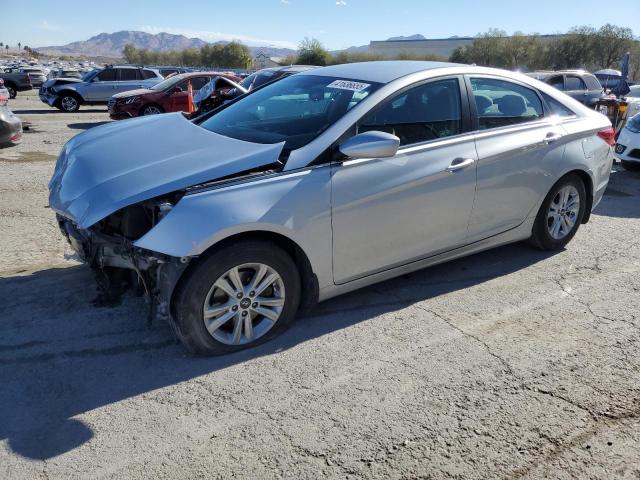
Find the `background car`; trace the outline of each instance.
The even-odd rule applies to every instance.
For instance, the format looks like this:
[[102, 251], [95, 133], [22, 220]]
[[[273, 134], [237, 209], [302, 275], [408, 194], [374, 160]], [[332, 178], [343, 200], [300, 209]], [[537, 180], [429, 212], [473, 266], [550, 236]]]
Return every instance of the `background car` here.
[[20, 72], [28, 75], [32, 85], [35, 88], [39, 88], [47, 79], [46, 75], [42, 69], [36, 68], [31, 68], [27, 67], [21, 69]]
[[4, 86], [8, 90], [10, 99], [16, 98], [18, 92], [31, 90], [33, 87], [29, 75], [25, 73], [20, 72], [19, 69], [8, 69], [3, 72], [0, 72], [0, 77], [4, 82]]
[[214, 98], [209, 97], [205, 99], [198, 99], [198, 103], [197, 110], [191, 116], [195, 118], [216, 108], [225, 102], [231, 100], [251, 91], [268, 83], [277, 81], [298, 73], [319, 67], [313, 66], [295, 65], [290, 66], [265, 68], [245, 77], [237, 87], [232, 87], [222, 95], [219, 94], [219, 89], [215, 89], [210, 86], [204, 88], [214, 92]]
[[235, 80], [240, 80], [236, 77], [214, 72], [193, 72], [173, 75], [150, 88], [132, 90], [114, 95], [108, 102], [109, 115], [113, 119], [119, 120], [138, 116], [181, 111], [188, 112], [188, 87], [190, 83], [194, 94], [214, 78], [225, 77]]
[[604, 93], [604, 89], [598, 80], [593, 74], [580, 70], [568, 70], [564, 71], [542, 72], [533, 72], [525, 74], [542, 81], [565, 93], [588, 107], [595, 107], [595, 105], [602, 97]]
[[620, 160], [623, 167], [629, 170], [640, 170], [640, 112], [628, 120], [624, 128], [620, 131], [614, 151], [616, 159]]
[[[617, 86], [622, 77], [622, 72], [618, 70], [610, 69], [603, 69], [593, 73], [599, 81], [605, 90], [611, 90]], [[628, 85], [635, 85], [635, 82], [627, 80]]]
[[22, 128], [22, 124], [19, 118], [13, 114], [8, 105], [9, 95], [9, 91], [4, 86], [3, 80], [0, 78], [0, 147], [4, 147], [16, 144], [21, 141], [23, 132]]
[[66, 112], [73, 112], [78, 110], [82, 104], [95, 105], [106, 105], [111, 97], [117, 93], [138, 88], [148, 88], [160, 82], [163, 78], [158, 71], [150, 68], [130, 66], [109, 66], [103, 69], [95, 70], [87, 74], [81, 79], [66, 78], [49, 80], [44, 83], [38, 92], [42, 102]]
[[152, 116], [143, 121], [97, 126], [75, 137], [64, 147], [51, 178], [49, 203], [65, 236], [79, 255], [120, 291], [117, 277], [129, 279], [127, 269], [139, 274], [161, 318], [170, 321], [182, 342], [195, 354], [222, 354], [257, 345], [285, 330], [295, 318], [298, 308], [422, 268], [507, 243], [528, 239], [539, 248], [556, 251], [565, 247], [603, 197], [611, 172], [614, 132], [608, 119], [548, 86], [513, 72], [447, 63], [387, 61], [347, 64], [306, 71], [266, 85], [191, 123], [180, 113]]
[[76, 78], [81, 79], [83, 75], [79, 70], [75, 69], [54, 69], [48, 74], [48, 79], [63, 78]]

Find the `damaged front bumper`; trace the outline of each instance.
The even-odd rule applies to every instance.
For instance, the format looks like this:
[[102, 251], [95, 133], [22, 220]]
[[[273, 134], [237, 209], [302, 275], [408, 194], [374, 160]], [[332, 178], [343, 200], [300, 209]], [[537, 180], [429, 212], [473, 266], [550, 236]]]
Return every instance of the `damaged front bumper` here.
[[146, 295], [150, 303], [149, 322], [154, 319], [167, 320], [175, 330], [174, 320], [171, 314], [171, 299], [178, 281], [192, 259], [191, 257], [176, 258], [136, 247], [131, 240], [124, 237], [102, 233], [93, 229], [79, 229], [75, 223], [57, 213], [57, 220], [61, 231], [81, 260], [92, 268], [96, 277], [98, 292], [96, 303], [105, 305], [118, 303], [123, 293], [131, 289]]

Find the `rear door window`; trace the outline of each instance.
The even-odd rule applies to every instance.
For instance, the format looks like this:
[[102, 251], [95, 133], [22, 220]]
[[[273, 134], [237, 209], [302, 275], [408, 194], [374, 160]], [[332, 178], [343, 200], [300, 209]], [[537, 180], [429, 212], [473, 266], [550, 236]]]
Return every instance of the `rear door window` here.
[[139, 80], [140, 78], [138, 69], [126, 68], [122, 68], [124, 69], [119, 69], [119, 80], [122, 81], [132, 81]]
[[558, 75], [560, 76], [555, 76], [550, 78], [547, 83], [555, 88], [559, 90], [564, 90], [564, 79], [562, 75]]
[[587, 90], [586, 86], [583, 80], [579, 77], [571, 75], [567, 75], [565, 82], [565, 91]]
[[471, 84], [476, 105], [478, 124], [480, 130], [502, 127], [534, 121], [545, 116], [541, 99], [536, 90], [509, 81], [495, 78], [471, 78]]
[[419, 143], [460, 134], [462, 130], [461, 98], [458, 78], [451, 78], [426, 83], [409, 89], [384, 102], [360, 122], [358, 129], [359, 134], [366, 131], [382, 131], [390, 133], [399, 137], [401, 146]]

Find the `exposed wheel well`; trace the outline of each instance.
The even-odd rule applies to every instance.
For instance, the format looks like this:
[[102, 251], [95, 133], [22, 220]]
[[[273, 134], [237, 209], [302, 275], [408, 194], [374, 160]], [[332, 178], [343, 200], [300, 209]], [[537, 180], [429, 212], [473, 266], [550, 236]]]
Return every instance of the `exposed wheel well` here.
[[[230, 244], [235, 243], [241, 240], [260, 240], [278, 245], [289, 254], [296, 264], [301, 280], [301, 299], [299, 308], [302, 314], [308, 311], [318, 302], [319, 290], [318, 281], [307, 256], [304, 252], [295, 242], [283, 235], [277, 233], [266, 231], [254, 231], [237, 234], [227, 238], [209, 247], [198, 259], [191, 263], [183, 273], [174, 290], [172, 296], [178, 291], [180, 283], [187, 277], [189, 270], [197, 264], [198, 260], [211, 254], [221, 247]], [[171, 303], [173, 305], [173, 297]]]
[[574, 170], [567, 173], [565, 176], [572, 174], [576, 174], [582, 180], [586, 190], [587, 196], [584, 215], [582, 221], [583, 224], [585, 224], [589, 221], [593, 204], [594, 194], [593, 183], [591, 178], [588, 173], [582, 170]]

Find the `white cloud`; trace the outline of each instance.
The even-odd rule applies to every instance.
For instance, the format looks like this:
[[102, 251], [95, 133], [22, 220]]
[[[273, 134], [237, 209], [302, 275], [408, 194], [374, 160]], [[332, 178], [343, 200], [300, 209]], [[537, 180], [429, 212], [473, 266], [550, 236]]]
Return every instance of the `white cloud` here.
[[348, 3], [344, 0], [336, 0], [336, 3], [335, 1], [336, 6], [346, 6], [347, 4]]
[[49, 31], [61, 31], [62, 29], [63, 28], [59, 25], [49, 23], [46, 19], [42, 19], [39, 24], [39, 28], [42, 30]]
[[164, 32], [174, 34], [180, 34], [192, 38], [199, 38], [209, 42], [237, 40], [249, 46], [267, 46], [271, 47], [297, 49], [297, 44], [288, 41], [278, 40], [264, 39], [247, 35], [208, 31], [203, 31], [179, 28], [166, 27], [162, 27], [146, 25], [139, 27], [139, 30], [153, 34]]
[[288, 0], [280, 0], [281, 5], [282, 4], [289, 5], [291, 2]]

